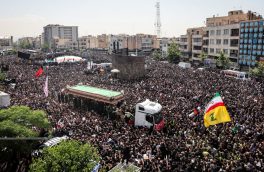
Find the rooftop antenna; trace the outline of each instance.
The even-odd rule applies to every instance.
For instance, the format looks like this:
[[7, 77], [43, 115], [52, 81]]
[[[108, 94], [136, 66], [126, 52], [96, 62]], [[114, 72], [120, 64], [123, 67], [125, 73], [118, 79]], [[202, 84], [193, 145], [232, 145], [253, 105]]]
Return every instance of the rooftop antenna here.
[[156, 33], [158, 38], [161, 38], [161, 27], [160, 12], [160, 3], [161, 2], [157, 1], [155, 6], [156, 8], [156, 18], [155, 27]]

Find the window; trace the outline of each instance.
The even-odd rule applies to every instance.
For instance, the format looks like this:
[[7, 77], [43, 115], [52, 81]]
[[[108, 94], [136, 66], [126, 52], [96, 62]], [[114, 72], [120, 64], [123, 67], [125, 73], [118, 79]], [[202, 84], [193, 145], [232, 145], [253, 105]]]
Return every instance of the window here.
[[228, 49], [223, 49], [224, 54], [228, 54]]
[[210, 33], [210, 35], [215, 35], [215, 30], [211, 30]]
[[221, 30], [217, 30], [216, 33], [216, 35], [221, 35]]
[[209, 42], [212, 46], [214, 43], [214, 39], [210, 39], [210, 42]]
[[145, 111], [144, 107], [139, 106], [139, 110], [144, 111]]
[[214, 53], [214, 49], [212, 48], [210, 48], [210, 53]]
[[220, 45], [221, 43], [221, 39], [217, 39], [216, 42], [217, 45]]
[[219, 54], [221, 51], [221, 49], [216, 49], [216, 53]]
[[229, 33], [229, 29], [224, 29], [224, 35], [228, 35]]
[[228, 39], [224, 39], [223, 42], [224, 45], [228, 45], [229, 41]]

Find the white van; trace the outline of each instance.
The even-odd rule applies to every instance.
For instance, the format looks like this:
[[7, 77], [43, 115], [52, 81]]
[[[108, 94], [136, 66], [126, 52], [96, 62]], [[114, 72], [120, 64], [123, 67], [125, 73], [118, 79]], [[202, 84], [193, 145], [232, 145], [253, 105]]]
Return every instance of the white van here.
[[180, 62], [178, 65], [180, 66], [178, 67], [185, 68], [183, 69], [191, 68], [191, 64], [189, 63], [184, 62]]

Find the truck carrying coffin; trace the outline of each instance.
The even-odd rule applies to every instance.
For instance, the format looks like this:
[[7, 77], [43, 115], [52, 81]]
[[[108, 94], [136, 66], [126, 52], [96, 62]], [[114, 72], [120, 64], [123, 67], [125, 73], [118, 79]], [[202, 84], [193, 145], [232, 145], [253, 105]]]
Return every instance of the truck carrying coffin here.
[[124, 100], [124, 96], [121, 92], [113, 91], [105, 89], [98, 88], [89, 86], [81, 85], [76, 85], [78, 86], [68, 87], [66, 88], [65, 92], [68, 94], [70, 94], [77, 97], [81, 97], [99, 102], [108, 103], [106, 104], [116, 105], [123, 100]]

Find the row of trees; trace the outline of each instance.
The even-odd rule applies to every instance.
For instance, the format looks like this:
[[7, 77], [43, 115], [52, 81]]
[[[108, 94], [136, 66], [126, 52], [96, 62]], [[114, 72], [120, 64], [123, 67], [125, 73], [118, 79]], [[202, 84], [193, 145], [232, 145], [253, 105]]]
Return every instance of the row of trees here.
[[45, 148], [44, 149], [41, 157], [32, 159], [32, 152], [37, 149], [38, 149], [40, 142], [35, 139], [46, 139], [43, 137], [49, 137], [50, 126], [46, 113], [40, 110], [32, 110], [28, 107], [24, 106], [15, 106], [8, 109], [4, 109], [0, 110], [0, 138], [2, 139], [0, 142], [0, 171], [34, 171], [38, 172], [53, 171], [91, 171], [100, 160], [98, 150], [89, 144], [83, 144], [77, 141], [71, 140], [65, 141], [58, 145], [53, 147]]

